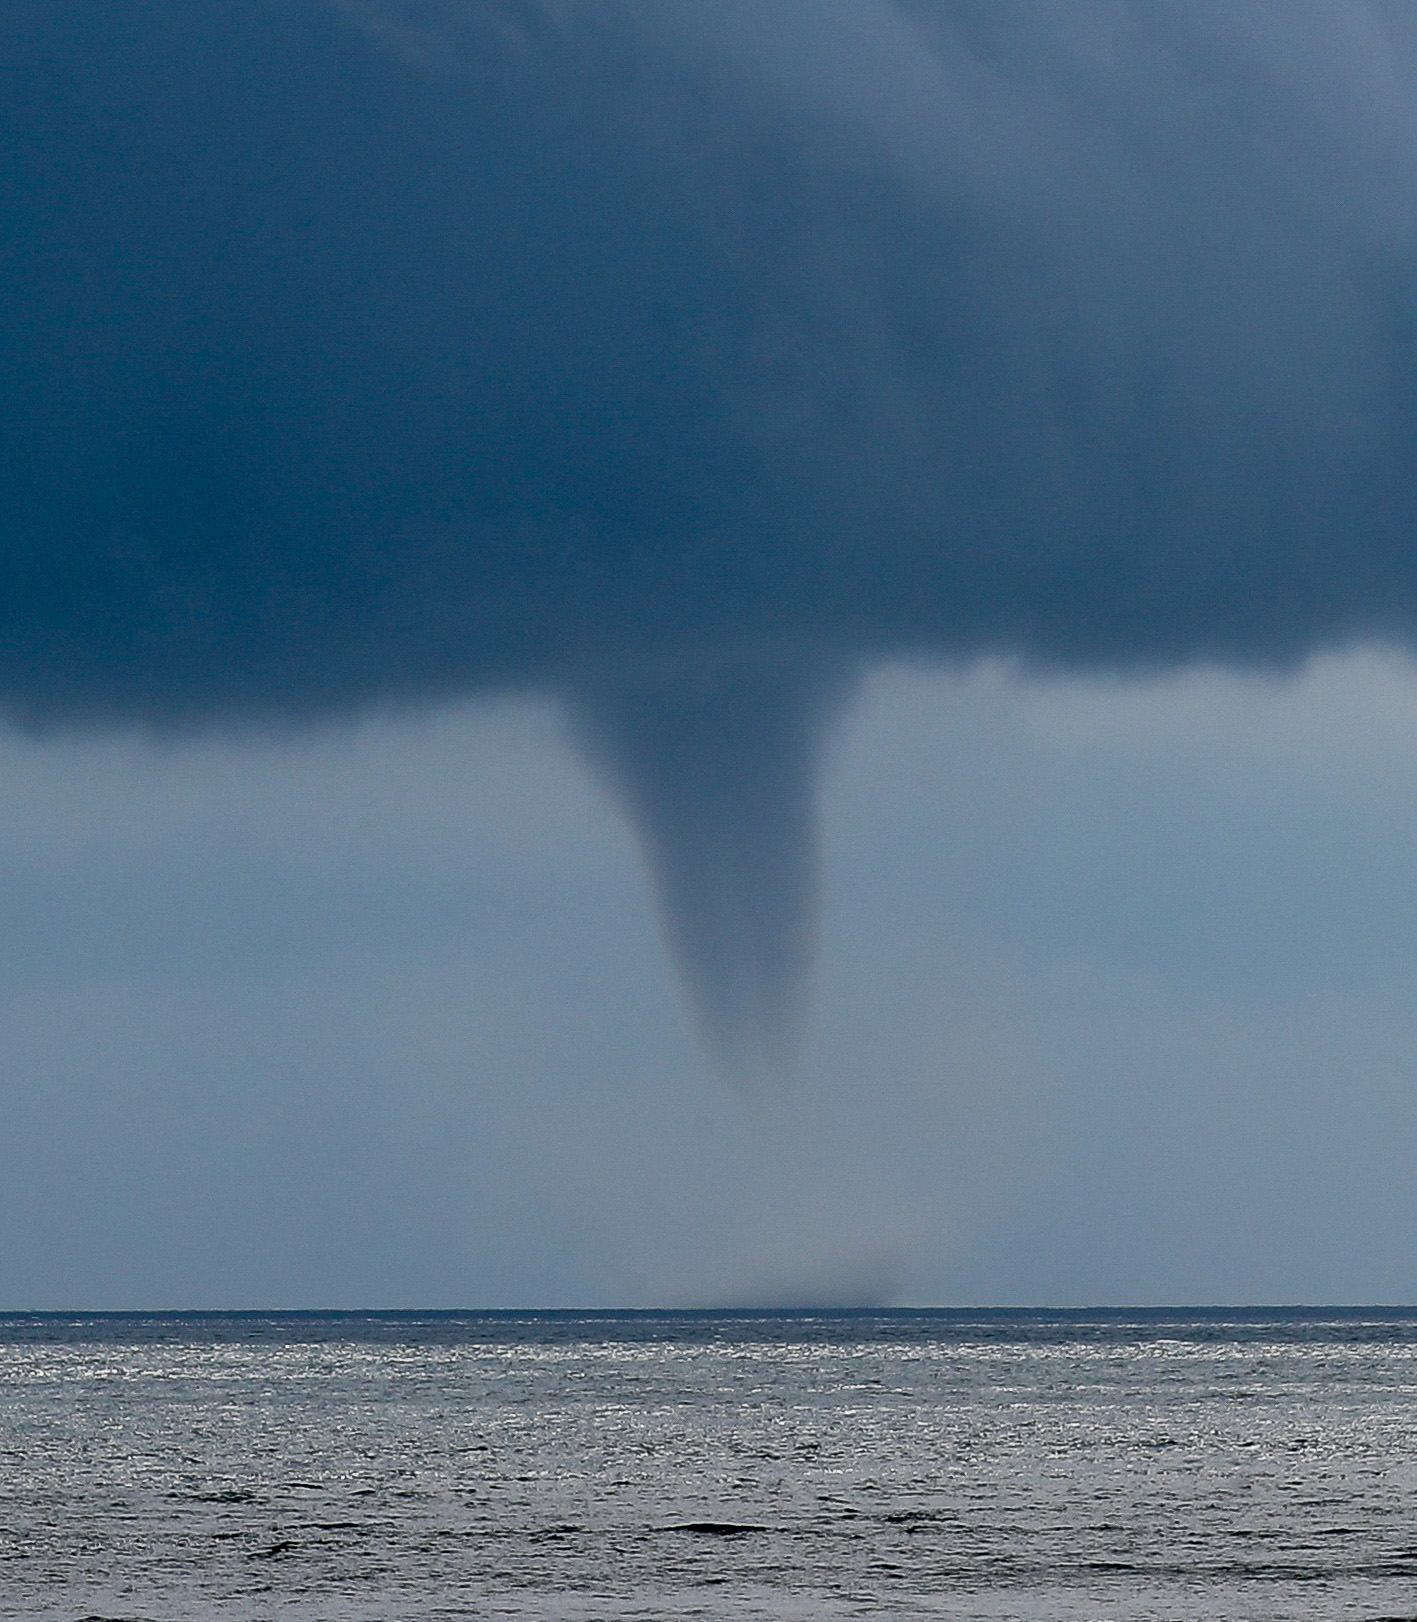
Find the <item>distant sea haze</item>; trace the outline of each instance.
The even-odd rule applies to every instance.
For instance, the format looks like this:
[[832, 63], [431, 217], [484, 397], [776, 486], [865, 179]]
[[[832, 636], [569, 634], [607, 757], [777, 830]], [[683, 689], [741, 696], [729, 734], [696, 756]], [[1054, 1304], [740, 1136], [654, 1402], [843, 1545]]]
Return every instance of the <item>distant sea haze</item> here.
[[1417, 1451], [1417, 1312], [1401, 1309], [1076, 1311], [16, 1314], [0, 1317], [0, 1489], [9, 1508], [0, 1531], [0, 1614], [46, 1622], [109, 1618], [366, 1622], [395, 1616], [551, 1619], [885, 1617], [1321, 1621], [1411, 1615], [1417, 1560], [1411, 1530]]
[[815, 770], [821, 734], [860, 671], [886, 660], [1008, 658], [1031, 670], [1291, 666], [1334, 644], [1414, 641], [1417, 394], [1417, 9], [1405, 0], [1121, 0], [1060, 6], [1004, 0], [297, 0], [276, 6], [181, 0], [135, 5], [16, 0], [0, 12], [0, 119], [6, 132], [0, 313], [8, 405], [0, 415], [0, 710], [28, 727], [265, 725], [513, 689], [554, 695], [640, 830], [670, 942], [707, 1043], [731, 1067], [780, 1069], [791, 1057], [815, 941]]

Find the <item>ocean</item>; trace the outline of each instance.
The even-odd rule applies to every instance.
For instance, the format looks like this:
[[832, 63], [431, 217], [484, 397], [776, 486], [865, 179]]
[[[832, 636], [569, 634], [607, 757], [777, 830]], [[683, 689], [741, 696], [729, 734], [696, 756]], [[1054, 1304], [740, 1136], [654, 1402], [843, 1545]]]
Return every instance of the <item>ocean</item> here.
[[1417, 1619], [1417, 1311], [1347, 1310], [4, 1315], [0, 1321], [0, 1615], [49, 1622], [235, 1619], [585, 1619], [926, 1617], [960, 1619]]

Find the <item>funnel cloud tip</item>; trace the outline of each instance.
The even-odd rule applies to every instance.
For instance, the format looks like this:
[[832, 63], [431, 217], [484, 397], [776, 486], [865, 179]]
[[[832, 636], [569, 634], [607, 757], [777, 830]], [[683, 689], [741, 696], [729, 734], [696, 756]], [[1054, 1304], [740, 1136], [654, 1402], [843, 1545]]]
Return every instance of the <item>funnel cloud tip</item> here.
[[840, 673], [810, 665], [715, 659], [586, 688], [573, 703], [575, 722], [594, 764], [612, 786], [640, 837], [655, 885], [662, 924], [706, 1044], [725, 1068], [745, 1078], [789, 1070], [807, 1002], [816, 930], [818, 875], [815, 781], [820, 733], [845, 688]]

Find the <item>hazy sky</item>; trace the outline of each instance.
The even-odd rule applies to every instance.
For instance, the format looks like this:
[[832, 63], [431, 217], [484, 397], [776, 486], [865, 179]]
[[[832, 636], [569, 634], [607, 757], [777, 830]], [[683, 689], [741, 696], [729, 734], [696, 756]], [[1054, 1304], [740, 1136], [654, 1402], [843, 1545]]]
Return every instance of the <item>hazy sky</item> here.
[[4, 489], [0, 496], [0, 1000], [0, 1307], [952, 1301], [1399, 1301], [1417, 1293], [1417, 666], [1417, 13], [1402, 0], [416, 0], [14, 1], [0, 16], [0, 178]]
[[825, 950], [802, 1070], [791, 1087], [754, 1095], [704, 1059], [661, 949], [633, 839], [544, 709], [476, 705], [268, 743], [6, 742], [1, 783], [6, 1124], [0, 1159], [6, 1305], [688, 1302], [819, 1298], [1068, 1302], [1413, 1299], [1417, 1249], [1417, 670], [1389, 655], [1323, 661], [1298, 682], [1199, 674], [1153, 685], [1020, 681], [993, 665], [961, 678], [908, 670], [879, 676], [838, 735], [826, 776]]

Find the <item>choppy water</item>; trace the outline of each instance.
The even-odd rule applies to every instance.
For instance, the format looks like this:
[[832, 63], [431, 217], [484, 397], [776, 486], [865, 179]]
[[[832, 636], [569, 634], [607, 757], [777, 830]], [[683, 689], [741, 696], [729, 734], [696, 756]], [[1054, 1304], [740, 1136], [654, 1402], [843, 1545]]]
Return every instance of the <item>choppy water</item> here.
[[44, 1619], [889, 1617], [1258, 1619], [1417, 1618], [1417, 1314], [1043, 1314], [893, 1312], [832, 1315], [379, 1315], [0, 1318], [0, 1616]]

